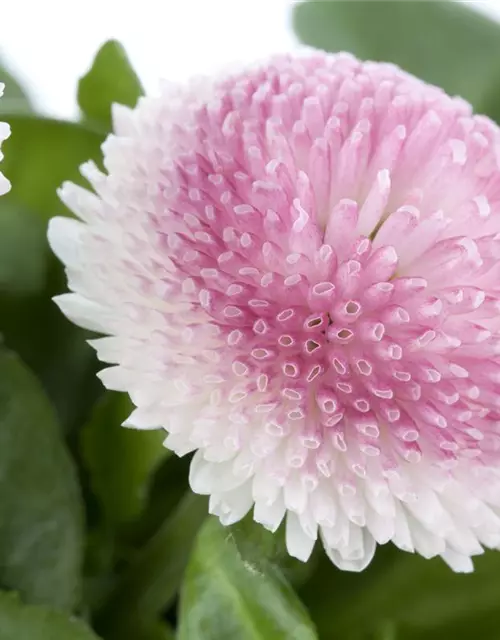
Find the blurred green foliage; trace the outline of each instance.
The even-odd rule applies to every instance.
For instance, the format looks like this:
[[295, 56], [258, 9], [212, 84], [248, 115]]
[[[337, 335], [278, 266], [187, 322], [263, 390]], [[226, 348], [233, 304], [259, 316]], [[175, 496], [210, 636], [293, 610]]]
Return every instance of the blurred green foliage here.
[[95, 406], [91, 418], [82, 429], [81, 438], [82, 455], [91, 481], [92, 490], [101, 504], [103, 520], [109, 525], [117, 527], [140, 517], [147, 499], [150, 481], [161, 460], [169, 456], [171, 452], [161, 445], [167, 434], [160, 430], [142, 432], [120, 426], [133, 411], [133, 406], [127, 395], [109, 391]]
[[0, 593], [0, 640], [99, 640], [87, 625], [74, 617], [59, 611], [43, 606], [25, 605], [14, 594]]
[[23, 87], [5, 67], [0, 66], [0, 82], [4, 84], [4, 92], [0, 102], [0, 114], [6, 113], [10, 114], [15, 113], [28, 113], [32, 111], [31, 101]]
[[477, 112], [484, 113], [494, 118], [500, 115], [500, 100], [497, 89], [500, 73], [500, 26], [465, 5], [444, 0], [429, 1], [409, 0], [313, 0], [296, 4], [293, 14], [293, 23], [299, 39], [308, 45], [332, 52], [348, 51], [362, 59], [392, 62], [432, 84], [438, 85], [452, 95], [458, 95], [471, 102]]
[[4, 490], [0, 504], [0, 584], [7, 588], [16, 589], [28, 602], [48, 604], [71, 611], [80, 604], [83, 531], [81, 498], [73, 463], [65, 448], [55, 416], [36, 379], [15, 355], [1, 348], [0, 355], [0, 487]]

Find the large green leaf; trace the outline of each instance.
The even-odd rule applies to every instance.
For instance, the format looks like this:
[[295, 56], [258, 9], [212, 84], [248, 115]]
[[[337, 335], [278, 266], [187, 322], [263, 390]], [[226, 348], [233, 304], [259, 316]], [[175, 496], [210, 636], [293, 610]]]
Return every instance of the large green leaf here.
[[181, 594], [179, 640], [289, 640], [316, 640], [317, 636], [313, 625], [301, 603], [281, 574], [272, 566], [256, 565], [246, 561], [241, 556], [229, 530], [221, 526], [215, 518], [210, 518], [201, 531], [187, 570]]
[[79, 601], [82, 535], [81, 500], [73, 466], [61, 440], [52, 409], [34, 377], [14, 354], [0, 350], [0, 583], [3, 587], [19, 591], [25, 600], [32, 603], [44, 603], [71, 610]]
[[78, 103], [84, 115], [88, 121], [101, 127], [105, 132], [112, 129], [111, 110], [111, 104], [116, 103], [132, 107], [136, 105], [137, 100], [144, 92], [139, 79], [131, 65], [124, 49], [118, 41], [110, 40], [103, 45], [96, 55], [91, 68], [87, 74], [81, 78], [78, 88]]
[[[296, 32], [303, 43], [331, 51], [347, 50], [362, 58], [393, 62], [426, 80], [443, 87], [447, 92], [465, 97], [480, 111], [487, 111], [493, 117], [500, 115], [498, 84], [500, 76], [500, 25], [457, 2], [439, 1], [428, 2], [377, 0], [327, 0], [300, 3], [295, 6], [293, 19]], [[492, 90], [496, 95], [496, 101], [492, 101]]]
[[129, 522], [140, 515], [146, 502], [151, 475], [161, 460], [171, 453], [161, 445], [165, 437], [165, 431], [139, 431], [121, 426], [134, 408], [126, 393], [107, 392], [94, 410], [90, 420], [82, 432], [82, 449], [84, 461], [90, 475], [91, 486], [101, 505], [105, 521], [112, 526], [120, 525]]
[[0, 101], [0, 114], [9, 113], [28, 113], [32, 111], [31, 103], [24, 89], [18, 81], [13, 76], [13, 75], [2, 66], [0, 69], [0, 82], [5, 85], [4, 93]]
[[329, 565], [326, 558], [308, 584], [303, 588], [302, 595], [318, 627], [322, 640], [365, 640], [394, 625], [400, 637], [406, 640], [449, 638], [465, 640], [476, 636], [488, 640], [499, 637], [491, 632], [500, 621], [499, 607], [500, 599], [500, 553], [491, 551], [474, 559], [475, 571], [470, 574], [456, 574], [440, 559], [427, 560], [419, 556], [398, 551], [391, 544], [378, 549], [373, 563], [361, 574], [346, 574]]
[[60, 612], [40, 606], [24, 605], [15, 594], [0, 592], [0, 640], [98, 640], [97, 636], [82, 622], [73, 617], [69, 617]]

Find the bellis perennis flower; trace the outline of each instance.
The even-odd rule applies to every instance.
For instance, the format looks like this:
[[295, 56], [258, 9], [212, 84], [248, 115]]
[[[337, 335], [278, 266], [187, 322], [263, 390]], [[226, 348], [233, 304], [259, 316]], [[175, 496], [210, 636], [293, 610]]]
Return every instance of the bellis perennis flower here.
[[[10, 126], [4, 122], [0, 122], [0, 147], [2, 142], [6, 140], [10, 135]], [[3, 195], [9, 191], [11, 186], [9, 180], [6, 179], [4, 175], [0, 172], [0, 196]], [[4, 91], [5, 85], [0, 82], [0, 99], [2, 96]], [[3, 156], [0, 151], [0, 161], [2, 160]]]
[[166, 89], [160, 97], [142, 99], [136, 110], [116, 107], [113, 133], [103, 146], [106, 175], [89, 163], [81, 169], [96, 193], [65, 183], [59, 195], [82, 221], [55, 218], [49, 228], [50, 245], [66, 266], [71, 293], [56, 298], [63, 312], [77, 324], [107, 335], [92, 342], [101, 360], [114, 365], [100, 373], [106, 387], [128, 392], [137, 408], [126, 423], [137, 428], [165, 428], [165, 445], [181, 455], [194, 451], [189, 480], [194, 491], [210, 495], [210, 509], [225, 525], [236, 522], [252, 509], [254, 520], [274, 531], [285, 518], [288, 553], [305, 561], [319, 536], [331, 561], [343, 569], [360, 570], [371, 560], [376, 545], [391, 541], [401, 549], [430, 557], [439, 555], [456, 571], [472, 570], [470, 557], [500, 543], [500, 131], [488, 118], [471, 115], [470, 106], [388, 64], [363, 63], [350, 56], [317, 54], [275, 57], [264, 64], [224, 78]]

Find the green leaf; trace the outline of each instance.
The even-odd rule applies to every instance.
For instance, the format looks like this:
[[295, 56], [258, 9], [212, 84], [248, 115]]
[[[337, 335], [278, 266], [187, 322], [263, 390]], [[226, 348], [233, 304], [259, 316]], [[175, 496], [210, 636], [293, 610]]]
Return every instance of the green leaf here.
[[[338, 612], [349, 606], [353, 603], [357, 603], [361, 612], [364, 593], [371, 588], [375, 589], [383, 583], [384, 575], [400, 557], [402, 553], [393, 544], [388, 544], [378, 547], [373, 560], [362, 573], [349, 572], [338, 569], [330, 560], [318, 543], [318, 557], [314, 571], [307, 582], [299, 588], [298, 593], [308, 610], [318, 629], [319, 634], [322, 640], [336, 640], [345, 637], [336, 633]], [[374, 630], [379, 629], [379, 622], [369, 620], [358, 624], [349, 630], [345, 640], [350, 639], [352, 633], [360, 629], [360, 633], [365, 633], [367, 629]], [[334, 630], [331, 623], [332, 618], [336, 621]], [[385, 614], [382, 618], [385, 624], [386, 618]]]
[[83, 430], [81, 438], [83, 458], [90, 476], [90, 481], [94, 492], [101, 504], [105, 521], [113, 526], [124, 524], [139, 516], [143, 509], [148, 495], [148, 489], [152, 474], [160, 461], [170, 453], [162, 444], [165, 437], [165, 431], [138, 431], [121, 426], [133, 409], [133, 405], [126, 394], [107, 392], [95, 408], [90, 420]]
[[162, 620], [151, 623], [141, 624], [138, 626], [130, 626], [119, 635], [121, 640], [175, 640], [175, 634], [172, 628], [167, 623]]
[[44, 222], [34, 214], [2, 197], [0, 201], [0, 294], [25, 295], [36, 294], [43, 290], [47, 275], [49, 258], [46, 237], [46, 231]]
[[15, 594], [0, 592], [0, 640], [98, 640], [97, 636], [82, 622], [73, 617], [69, 617], [60, 612], [40, 606], [24, 605]]
[[[303, 590], [303, 596], [320, 633], [322, 640], [364, 640], [385, 629], [398, 631], [397, 636], [406, 640], [450, 638], [457, 640], [479, 637], [488, 640], [498, 637], [498, 604], [500, 600], [500, 552], [488, 551], [482, 556], [474, 558], [475, 572], [470, 574], [456, 574], [439, 558], [427, 560], [417, 555], [401, 552], [387, 544], [378, 550], [373, 563], [361, 574], [346, 574], [324, 564]], [[495, 623], [497, 631], [493, 634]]]
[[0, 99], [0, 114], [9, 113], [30, 113], [32, 110], [31, 102], [22, 86], [13, 76], [10, 72], [2, 66], [0, 69], [0, 82], [5, 84], [4, 95]]
[[139, 79], [131, 65], [124, 49], [118, 41], [110, 40], [104, 44], [98, 52], [90, 69], [80, 80], [78, 88], [78, 102], [81, 109], [88, 121], [101, 127], [105, 132], [112, 129], [111, 107], [114, 102], [134, 108], [138, 99], [144, 92]]
[[452, 619], [441, 625], [436, 625], [430, 629], [419, 626], [405, 625], [399, 625], [397, 629], [398, 632], [395, 638], [391, 638], [388, 640], [442, 640], [450, 638], [454, 640], [469, 640], [476, 637], [482, 640], [498, 640], [499, 636], [498, 630], [499, 624], [499, 620], [498, 607], [491, 608], [487, 611], [480, 611], [473, 615], [462, 616], [460, 612]]
[[488, 115], [500, 116], [498, 97], [495, 105], [491, 103], [492, 88], [498, 94], [498, 80], [500, 76], [500, 25], [458, 2], [440, 1], [428, 2], [364, 0], [356, 0], [303, 2], [295, 6], [293, 19], [295, 31], [304, 43], [330, 51], [348, 50], [361, 58], [394, 62], [406, 70], [431, 83], [439, 85], [449, 93], [459, 95], [470, 101], [478, 111], [488, 110]]
[[[0, 331], [7, 346], [17, 352], [38, 377], [57, 411], [61, 427], [69, 434], [73, 432], [87, 419], [88, 413], [97, 397], [102, 393], [102, 386], [95, 375], [97, 364], [94, 352], [86, 342], [90, 334], [70, 323], [51, 300], [52, 296], [63, 290], [61, 285], [55, 290], [52, 284], [48, 284], [46, 291], [34, 296], [23, 297], [0, 294]], [[49, 272], [49, 280], [56, 274]], [[50, 259], [49, 264], [59, 269], [59, 265], [53, 265]]]
[[170, 626], [164, 621], [158, 621], [138, 630], [137, 634], [133, 636], [134, 640], [174, 640], [175, 637], [174, 632]]
[[11, 126], [12, 132], [10, 138], [1, 146], [5, 156], [2, 162], [2, 171], [12, 183], [12, 189], [8, 198], [34, 212], [45, 221], [55, 215], [68, 215], [68, 211], [58, 198], [57, 190], [64, 180], [85, 184], [77, 169], [81, 164], [90, 159], [99, 162], [101, 157], [100, 147], [104, 139], [103, 135], [85, 126], [75, 123], [31, 116], [7, 115], [2, 116]]
[[202, 528], [188, 567], [181, 594], [179, 640], [274, 640], [295, 638], [293, 640], [316, 640], [317, 636], [312, 623], [298, 598], [278, 571], [271, 565], [258, 567], [244, 560], [239, 553], [233, 536], [229, 530], [221, 526], [215, 518], [210, 518]]
[[154, 534], [170, 516], [182, 498], [190, 489], [188, 479], [191, 456], [179, 457], [175, 455], [170, 455], [160, 463], [151, 480], [147, 503], [141, 516], [130, 529], [129, 533], [135, 544], [140, 546], [150, 539]]
[[[8, 347], [17, 352], [38, 377], [56, 409], [62, 426], [69, 434], [84, 421], [97, 396], [102, 392], [102, 386], [95, 376], [97, 364], [94, 352], [86, 342], [91, 334], [75, 326], [64, 317], [51, 298], [56, 294], [64, 291], [66, 286], [63, 268], [50, 253], [44, 236], [43, 241], [31, 255], [26, 254], [22, 245], [18, 255], [24, 257], [26, 271], [34, 273], [39, 256], [46, 255], [46, 279], [39, 291], [26, 295], [22, 292], [0, 291], [0, 331]], [[14, 280], [9, 283], [11, 289], [24, 286], [28, 288], [28, 282], [22, 283]], [[27, 235], [34, 232], [40, 221], [35, 216], [31, 222], [33, 231], [26, 231]], [[5, 212], [4, 203], [0, 202], [0, 217]], [[6, 275], [14, 275], [12, 269], [6, 266]], [[30, 285], [34, 288], [40, 284], [32, 280]]]
[[85, 548], [85, 557], [83, 571], [83, 600], [85, 604], [85, 614], [89, 615], [100, 608], [104, 599], [108, 597], [114, 587], [116, 574], [115, 567], [115, 546], [116, 542], [114, 532], [107, 527], [100, 525], [96, 525], [92, 522], [93, 518], [94, 496], [87, 495], [88, 530]]
[[[369, 640], [398, 640], [398, 638], [402, 638], [398, 631], [399, 627], [396, 627], [395, 621], [386, 621], [377, 628], [375, 630], [371, 635]], [[408, 637], [405, 634], [404, 638]]]
[[243, 560], [259, 568], [267, 569], [270, 563], [278, 568], [285, 578], [296, 587], [305, 583], [315, 569], [319, 555], [320, 545], [316, 545], [310, 559], [305, 563], [291, 557], [287, 550], [285, 537], [286, 528], [284, 522], [276, 532], [272, 533], [253, 520], [252, 514], [248, 514], [244, 519], [229, 528], [239, 554]]
[[82, 535], [81, 501], [74, 468], [61, 440], [52, 409], [34, 377], [14, 354], [0, 350], [0, 583], [6, 588], [19, 591], [25, 600], [31, 603], [42, 603], [72, 610], [79, 601]]
[[155, 618], [173, 602], [178, 590], [198, 531], [207, 514], [207, 502], [205, 498], [188, 492], [171, 516], [158, 530], [148, 543], [139, 551], [121, 577], [115, 589], [97, 617], [97, 627], [108, 640], [135, 640], [134, 630], [148, 624], [150, 620]]

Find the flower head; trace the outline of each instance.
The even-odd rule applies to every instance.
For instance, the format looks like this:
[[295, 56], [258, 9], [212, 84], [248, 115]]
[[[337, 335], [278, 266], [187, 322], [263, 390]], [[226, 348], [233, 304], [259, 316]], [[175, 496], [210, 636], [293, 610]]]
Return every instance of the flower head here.
[[100, 359], [113, 365], [99, 374], [107, 387], [128, 392], [137, 408], [128, 419], [128, 426], [166, 429], [165, 445], [181, 455], [195, 451], [189, 478], [194, 491], [210, 495], [210, 510], [225, 524], [235, 523], [253, 508], [254, 519], [274, 531], [286, 516], [286, 540], [289, 553], [306, 561], [318, 536], [331, 560], [343, 569], [360, 570], [372, 559], [376, 543], [392, 542], [402, 549], [444, 558], [455, 570], [471, 570], [470, 556], [500, 545], [500, 131], [488, 118], [471, 115], [470, 106], [388, 64], [363, 63], [349, 55], [276, 56], [266, 64], [224, 78], [167, 90], [158, 98], [143, 98], [136, 110], [114, 109], [115, 132], [103, 146], [106, 175], [89, 163], [81, 168], [96, 193], [65, 183], [59, 195], [82, 221], [54, 218], [49, 231], [51, 246], [66, 265], [71, 293], [56, 298], [61, 308], [74, 322], [109, 336], [92, 341]]
[[[0, 148], [2, 142], [7, 139], [10, 135], [10, 126], [4, 122], [0, 122]], [[4, 175], [0, 172], [0, 196], [5, 194], [9, 191], [11, 186], [9, 180], [6, 179]], [[2, 96], [4, 91], [5, 85], [0, 82], [0, 99]], [[0, 161], [2, 160], [3, 156], [0, 151]]]

